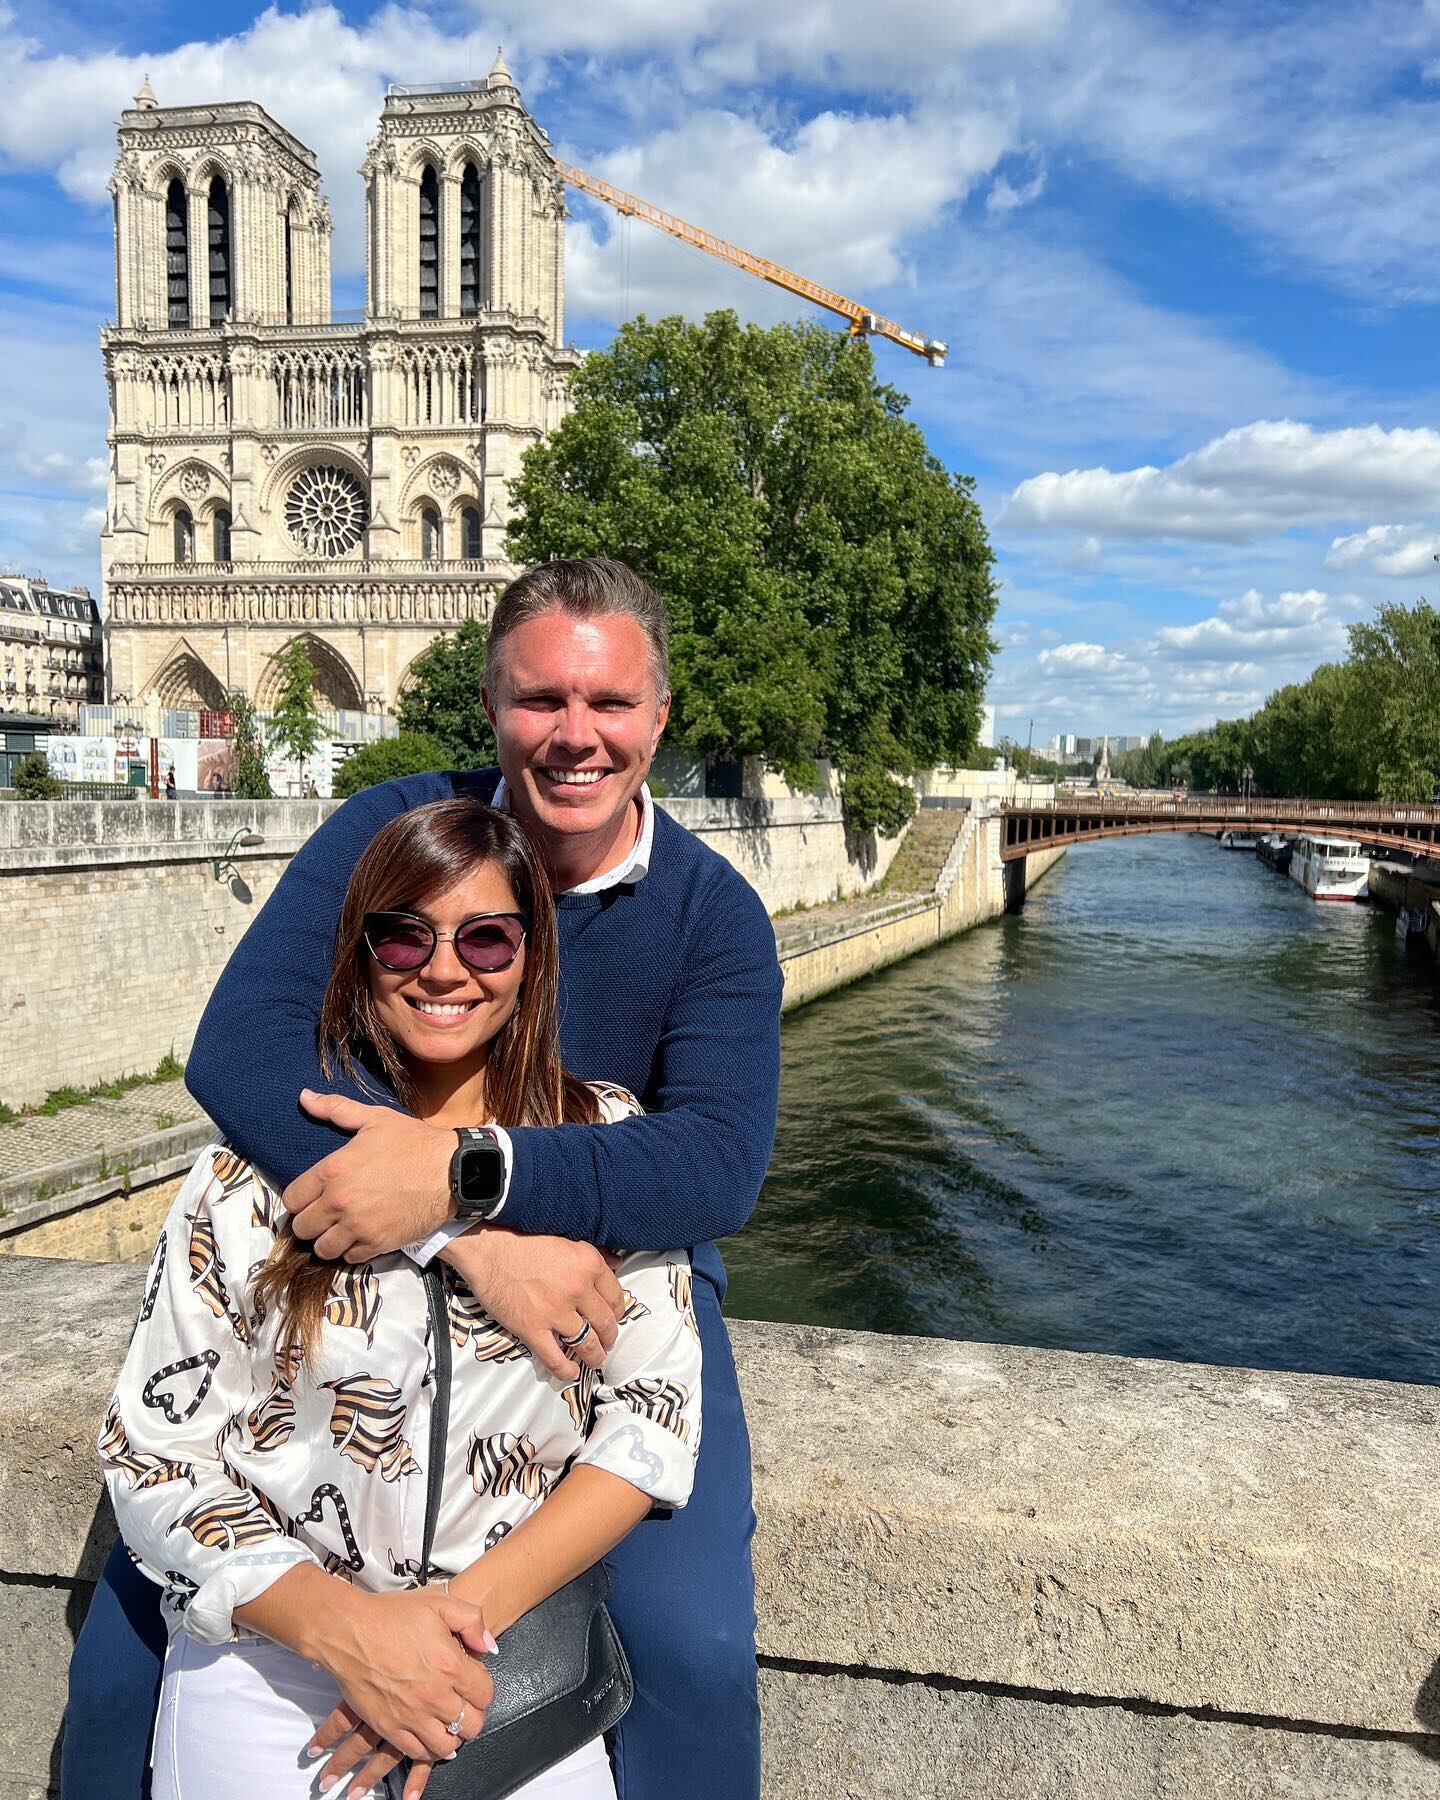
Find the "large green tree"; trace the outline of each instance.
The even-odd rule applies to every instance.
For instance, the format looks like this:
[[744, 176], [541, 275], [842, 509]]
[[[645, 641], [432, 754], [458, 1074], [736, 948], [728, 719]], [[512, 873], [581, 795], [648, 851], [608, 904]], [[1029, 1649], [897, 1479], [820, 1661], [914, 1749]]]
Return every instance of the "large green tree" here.
[[892, 778], [937, 762], [961, 764], [975, 748], [993, 645], [989, 629], [996, 602], [990, 546], [970, 478], [947, 472], [906, 417], [907, 397], [877, 380], [867, 343], [817, 326], [742, 327], [732, 312], [715, 312], [699, 326], [677, 318], [629, 321], [608, 350], [589, 355], [574, 379], [574, 410], [544, 443], [529, 450], [512, 492], [516, 510], [508, 547], [520, 562], [607, 553], [643, 572], [666, 597], [674, 625], [672, 736], [697, 754], [758, 755], [797, 783], [813, 778], [815, 758], [828, 755], [842, 773], [851, 822], [894, 830], [913, 808], [913, 796]]
[[453, 635], [437, 638], [414, 661], [396, 708], [402, 733], [422, 734], [444, 748], [450, 767], [464, 769], [488, 765], [496, 760], [495, 739], [481, 701], [488, 627], [480, 620], [467, 619]]
[[1354, 678], [1353, 711], [1355, 733], [1364, 728], [1370, 750], [1374, 794], [1382, 800], [1399, 803], [1429, 802], [1440, 786], [1440, 612], [1424, 601], [1412, 608], [1392, 603], [1379, 605], [1375, 620], [1350, 627], [1350, 667]]

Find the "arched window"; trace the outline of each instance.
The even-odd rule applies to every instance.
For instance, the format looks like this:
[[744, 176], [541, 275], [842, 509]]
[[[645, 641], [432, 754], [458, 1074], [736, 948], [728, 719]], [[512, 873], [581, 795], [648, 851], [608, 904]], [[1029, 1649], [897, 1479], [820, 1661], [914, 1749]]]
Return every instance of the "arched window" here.
[[208, 203], [209, 323], [213, 328], [228, 320], [231, 311], [232, 289], [230, 205], [227, 184], [218, 174], [210, 184]]
[[231, 538], [232, 516], [229, 510], [221, 508], [216, 511], [213, 522], [213, 560], [218, 563], [228, 563], [231, 559]]
[[468, 506], [463, 509], [461, 516], [462, 557], [467, 560], [479, 560], [482, 554], [481, 543], [481, 515], [478, 507]]
[[176, 564], [188, 564], [193, 562], [195, 549], [194, 522], [191, 513], [184, 508], [179, 508], [174, 515], [174, 555], [173, 559]]
[[292, 325], [295, 321], [294, 243], [296, 227], [295, 208], [293, 199], [287, 207], [283, 222], [284, 242], [284, 266], [286, 322]]
[[435, 168], [427, 164], [422, 175], [419, 194], [419, 315], [422, 319], [439, 317], [439, 183]]
[[190, 321], [187, 196], [179, 179], [170, 182], [166, 195], [166, 266], [167, 272], [168, 322], [171, 328], [188, 328]]
[[438, 511], [432, 507], [425, 507], [421, 513], [421, 559], [428, 562], [439, 562], [442, 557], [442, 523]]
[[467, 163], [462, 178], [460, 197], [460, 311], [463, 316], [473, 316], [480, 311], [481, 250], [481, 187], [479, 173], [473, 163]]

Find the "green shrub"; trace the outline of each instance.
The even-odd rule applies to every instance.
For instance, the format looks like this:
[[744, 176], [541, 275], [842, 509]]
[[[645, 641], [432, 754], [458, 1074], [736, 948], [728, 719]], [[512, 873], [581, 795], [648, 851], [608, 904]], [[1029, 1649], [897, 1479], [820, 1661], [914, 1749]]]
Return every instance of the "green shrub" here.
[[334, 781], [332, 791], [336, 798], [348, 797], [366, 788], [400, 777], [452, 768], [453, 760], [443, 745], [423, 733], [402, 732], [399, 736], [367, 744], [346, 759]]
[[23, 800], [53, 800], [63, 796], [64, 783], [51, 774], [47, 758], [43, 753], [36, 751], [24, 757], [16, 770], [14, 786], [19, 798]]

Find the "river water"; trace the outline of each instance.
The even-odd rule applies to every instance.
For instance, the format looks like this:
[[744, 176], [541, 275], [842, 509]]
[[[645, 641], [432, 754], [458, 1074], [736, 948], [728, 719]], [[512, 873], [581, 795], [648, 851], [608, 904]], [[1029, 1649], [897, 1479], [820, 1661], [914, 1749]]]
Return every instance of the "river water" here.
[[1023, 915], [988, 924], [801, 1010], [785, 1021], [779, 1133], [771, 1172], [752, 1223], [725, 1246], [732, 1314], [870, 1330], [1440, 1383], [1435, 1244], [1440, 1202], [1440, 987], [1427, 954], [1397, 941], [1391, 915], [1362, 905], [1316, 904], [1249, 854], [1225, 852], [1210, 838], [1155, 836], [1074, 848], [1030, 894]]

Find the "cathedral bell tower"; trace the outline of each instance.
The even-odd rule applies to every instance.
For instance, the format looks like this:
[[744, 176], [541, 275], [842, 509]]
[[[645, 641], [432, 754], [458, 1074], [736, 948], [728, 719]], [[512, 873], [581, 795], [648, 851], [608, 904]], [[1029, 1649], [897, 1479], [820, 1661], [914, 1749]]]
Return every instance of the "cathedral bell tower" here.
[[286, 648], [303, 638], [324, 701], [339, 714], [392, 712], [413, 660], [437, 635], [488, 613], [497, 589], [514, 573], [504, 552], [509, 488], [524, 452], [565, 415], [577, 354], [562, 345], [564, 190], [544, 133], [528, 115], [502, 55], [483, 82], [391, 89], [364, 164], [366, 305], [360, 321], [330, 321], [330, 219], [312, 152], [250, 101], [161, 108], [147, 82], [121, 120], [115, 177], [117, 322], [101, 334], [111, 399], [109, 503], [102, 547], [112, 692], [154, 693], [172, 707], [216, 707], [236, 688], [268, 706]]

